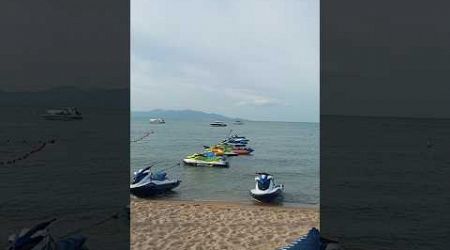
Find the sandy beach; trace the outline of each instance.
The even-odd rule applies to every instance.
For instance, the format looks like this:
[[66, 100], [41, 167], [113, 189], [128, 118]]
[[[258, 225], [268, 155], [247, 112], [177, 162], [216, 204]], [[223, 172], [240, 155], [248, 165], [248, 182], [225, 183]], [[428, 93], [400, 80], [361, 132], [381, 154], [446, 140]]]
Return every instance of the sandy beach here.
[[131, 249], [139, 250], [148, 249], [254, 249], [262, 250], [267, 249], [272, 250], [286, 245], [307, 232], [312, 227], [319, 227], [319, 208], [269, 206], [264, 205], [218, 202], [176, 201], [163, 201], [131, 199]]

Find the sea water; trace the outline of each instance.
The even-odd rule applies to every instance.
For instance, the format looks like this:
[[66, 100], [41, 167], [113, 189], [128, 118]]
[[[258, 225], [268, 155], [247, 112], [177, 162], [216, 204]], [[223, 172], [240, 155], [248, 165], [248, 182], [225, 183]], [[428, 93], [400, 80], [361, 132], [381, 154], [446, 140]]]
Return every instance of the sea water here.
[[[55, 140], [55, 142], [47, 144], [44, 149], [30, 155], [25, 159], [9, 164], [0, 165], [0, 189], [5, 195], [0, 196], [0, 249], [4, 249], [10, 234], [20, 231], [24, 227], [30, 227], [40, 222], [54, 218], [58, 220], [49, 227], [53, 236], [57, 238], [80, 228], [90, 228], [79, 233], [88, 237], [87, 245], [93, 249], [108, 249], [124, 247], [128, 239], [129, 223], [122, 214], [129, 198], [128, 189], [128, 172], [129, 166], [128, 147], [129, 131], [122, 129], [129, 126], [129, 114], [125, 110], [80, 108], [84, 119], [72, 121], [51, 121], [42, 119], [41, 115], [48, 107], [1, 107], [0, 111], [3, 115], [0, 125], [0, 161], [4, 162], [22, 156], [34, 149], [44, 141]], [[121, 214], [120, 218], [109, 221], [91, 228], [93, 223], [104, 220], [113, 214]]]
[[[287, 122], [269, 122], [247, 121], [242, 125], [235, 125], [231, 123], [226, 127], [211, 127], [207, 121], [167, 120], [165, 124], [149, 124], [148, 117], [136, 116], [131, 115], [131, 141], [144, 137], [148, 132], [154, 132], [138, 142], [130, 142], [131, 174], [138, 169], [155, 163], [154, 171], [166, 169], [170, 178], [180, 178], [183, 182], [172, 192], [161, 199], [190, 200], [209, 200], [242, 202], [251, 201], [249, 190], [255, 186], [254, 176], [256, 172], [267, 172], [273, 175], [277, 184], [284, 184], [285, 188], [283, 204], [315, 205], [319, 204], [319, 123]], [[215, 145], [231, 133], [250, 138], [248, 146], [255, 150], [252, 155], [229, 157], [229, 168], [200, 167], [184, 166], [182, 159], [188, 155], [203, 151], [203, 145]]]

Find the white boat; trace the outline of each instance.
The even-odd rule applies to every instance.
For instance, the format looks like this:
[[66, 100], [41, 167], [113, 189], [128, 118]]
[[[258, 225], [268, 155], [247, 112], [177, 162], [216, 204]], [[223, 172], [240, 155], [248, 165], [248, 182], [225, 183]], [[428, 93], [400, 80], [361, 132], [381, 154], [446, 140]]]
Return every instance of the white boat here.
[[217, 127], [226, 127], [227, 125], [225, 122], [221, 121], [215, 121], [211, 123], [210, 122], [210, 126]]
[[258, 201], [263, 202], [269, 202], [274, 200], [282, 194], [284, 187], [282, 184], [276, 185], [273, 176], [267, 173], [256, 173], [258, 177], [255, 177], [256, 184], [255, 188], [250, 190], [250, 193], [252, 197]]
[[235, 125], [243, 125], [244, 124], [241, 120], [237, 120], [232, 123]]
[[165, 124], [165, 120], [161, 118], [151, 118], [153, 119], [149, 119], [149, 122], [152, 124]]
[[83, 119], [82, 114], [74, 107], [65, 107], [67, 108], [55, 109], [50, 109], [46, 111], [46, 113], [41, 115], [44, 119], [51, 120], [78, 120]]

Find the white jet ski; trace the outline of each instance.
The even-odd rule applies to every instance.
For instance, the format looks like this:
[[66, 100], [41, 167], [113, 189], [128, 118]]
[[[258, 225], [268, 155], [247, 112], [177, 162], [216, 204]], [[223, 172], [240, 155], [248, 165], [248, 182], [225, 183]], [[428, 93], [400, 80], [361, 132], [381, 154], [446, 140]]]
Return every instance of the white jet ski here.
[[250, 190], [251, 197], [258, 201], [263, 202], [268, 202], [272, 201], [281, 195], [283, 191], [284, 187], [282, 184], [277, 185], [275, 184], [273, 176], [267, 173], [262, 172], [264, 173], [255, 173], [258, 175], [255, 178], [256, 183], [255, 188]]

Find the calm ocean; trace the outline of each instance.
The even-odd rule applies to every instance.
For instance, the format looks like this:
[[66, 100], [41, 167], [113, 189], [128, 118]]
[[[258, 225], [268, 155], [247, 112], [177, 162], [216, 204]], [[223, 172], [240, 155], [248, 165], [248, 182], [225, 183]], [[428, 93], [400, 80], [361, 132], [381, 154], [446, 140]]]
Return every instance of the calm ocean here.
[[[260, 171], [265, 171], [273, 174], [277, 183], [285, 185], [284, 204], [318, 205], [319, 199], [319, 123], [265, 122], [248, 121], [243, 125], [230, 125], [226, 127], [210, 127], [206, 121], [166, 120], [166, 124], [149, 124], [147, 117], [131, 116], [131, 140], [142, 137], [146, 132], [153, 131], [154, 133], [139, 142], [130, 142], [131, 158], [131, 173], [144, 166], [156, 162], [154, 170], [166, 169], [170, 177], [182, 178], [182, 184], [170, 194], [162, 199], [191, 200], [211, 200], [244, 202], [251, 201], [249, 191], [254, 185], [254, 173]], [[251, 156], [229, 157], [230, 167], [223, 169], [208, 167], [193, 167], [181, 165], [176, 167], [170, 168], [180, 162], [186, 155], [203, 151], [203, 145], [213, 145], [226, 137], [231, 128], [234, 132], [250, 139], [248, 146], [255, 150]]]

